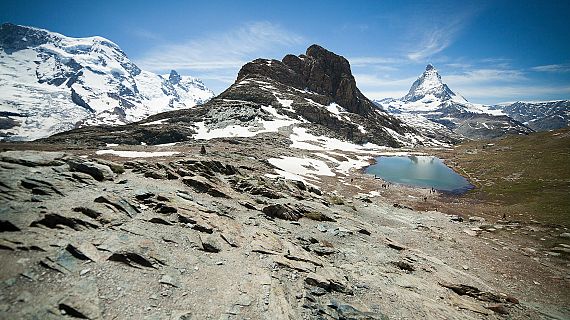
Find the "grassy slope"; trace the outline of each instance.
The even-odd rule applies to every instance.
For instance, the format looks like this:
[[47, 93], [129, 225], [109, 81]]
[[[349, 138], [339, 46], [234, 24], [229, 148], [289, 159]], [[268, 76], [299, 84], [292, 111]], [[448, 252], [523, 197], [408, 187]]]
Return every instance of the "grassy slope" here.
[[[563, 129], [558, 131], [537, 133], [527, 136], [510, 136], [501, 140], [488, 142], [476, 141], [470, 142], [457, 146], [454, 152], [445, 155], [459, 171], [463, 170], [470, 177], [472, 182], [478, 187], [465, 196], [497, 204], [502, 208], [496, 214], [521, 215], [525, 218], [537, 220], [541, 222], [570, 226], [570, 129]], [[489, 147], [487, 143], [494, 143]]]

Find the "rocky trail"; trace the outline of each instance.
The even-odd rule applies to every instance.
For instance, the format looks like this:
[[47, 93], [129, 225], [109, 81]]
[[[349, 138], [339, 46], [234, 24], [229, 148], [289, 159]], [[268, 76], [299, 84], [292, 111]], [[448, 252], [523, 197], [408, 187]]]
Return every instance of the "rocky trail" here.
[[[483, 220], [464, 220], [435, 211], [413, 211], [384, 197], [360, 194], [325, 182], [315, 186], [297, 181], [266, 177], [274, 168], [268, 163], [257, 159], [242, 146], [243, 155], [228, 148], [229, 142], [210, 143], [207, 154], [200, 154], [198, 144], [176, 147], [180, 153], [169, 157], [134, 159], [94, 155], [91, 150], [40, 151], [36, 150], [4, 151], [0, 155], [0, 319], [46, 319], [66, 317], [96, 319], [529, 319], [563, 319], [570, 316], [567, 249], [558, 256], [536, 259], [542, 252], [525, 251], [515, 238], [497, 235], [496, 229], [516, 228], [508, 222], [495, 222], [493, 231]], [[375, 181], [355, 171], [350, 175], [362, 189]], [[43, 149], [36, 146], [20, 145], [17, 149]], [[561, 248], [567, 248], [568, 239], [560, 238]], [[280, 146], [265, 149], [278, 154]], [[255, 140], [248, 147], [255, 149]]]

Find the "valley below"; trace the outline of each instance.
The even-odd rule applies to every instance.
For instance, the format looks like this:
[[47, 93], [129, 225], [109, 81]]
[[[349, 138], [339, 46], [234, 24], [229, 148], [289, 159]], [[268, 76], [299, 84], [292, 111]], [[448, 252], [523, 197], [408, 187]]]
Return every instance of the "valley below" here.
[[[517, 187], [514, 181], [500, 177], [477, 170], [477, 160], [492, 168], [507, 160], [514, 172], [532, 158], [512, 155], [521, 146], [532, 146], [537, 138], [545, 149], [553, 144], [568, 148], [568, 129], [520, 137], [508, 137], [502, 140], [470, 142], [451, 148], [361, 150], [327, 148], [321, 141], [311, 141], [303, 148], [292, 148], [288, 129], [283, 128], [276, 134], [261, 133], [254, 137], [199, 140], [156, 146], [116, 145], [83, 146], [37, 142], [0, 144], [0, 173], [2, 210], [0, 304], [1, 318], [58, 318], [63, 315], [76, 318], [202, 319], [409, 319], [426, 318], [449, 319], [564, 319], [570, 316], [569, 234], [565, 198], [554, 201], [547, 195], [568, 192], [543, 176], [542, 197], [529, 197], [536, 190], [516, 188], [520, 198], [497, 198], [496, 188]], [[452, 195], [385, 182], [361, 171], [370, 160], [377, 155], [435, 154], [477, 186], [465, 195]], [[538, 172], [551, 172], [547, 162], [538, 160], [532, 168]], [[557, 181], [568, 181], [568, 172], [552, 172]], [[559, 148], [561, 157], [558, 161], [567, 161], [568, 152]], [[297, 175], [297, 181], [282, 178], [286, 175]], [[541, 211], [547, 203], [553, 209]], [[503, 149], [504, 160], [496, 155]]]

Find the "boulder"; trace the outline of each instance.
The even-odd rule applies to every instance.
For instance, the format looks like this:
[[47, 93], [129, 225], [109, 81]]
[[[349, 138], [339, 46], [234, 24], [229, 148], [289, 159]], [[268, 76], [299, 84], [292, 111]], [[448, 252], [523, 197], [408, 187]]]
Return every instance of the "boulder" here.
[[72, 171], [76, 171], [88, 174], [92, 176], [95, 180], [100, 181], [109, 180], [113, 181], [116, 175], [110, 167], [106, 165], [94, 162], [88, 161], [83, 162], [75, 161], [67, 161]]
[[230, 197], [221, 191], [213, 184], [209, 182], [206, 178], [199, 176], [195, 176], [191, 177], [184, 177], [182, 180], [183, 183], [192, 188], [195, 192], [202, 193], [206, 193], [214, 197], [228, 198]]
[[297, 221], [304, 215], [296, 209], [288, 205], [284, 204], [274, 204], [264, 207], [262, 210], [265, 215], [269, 217], [292, 221]]

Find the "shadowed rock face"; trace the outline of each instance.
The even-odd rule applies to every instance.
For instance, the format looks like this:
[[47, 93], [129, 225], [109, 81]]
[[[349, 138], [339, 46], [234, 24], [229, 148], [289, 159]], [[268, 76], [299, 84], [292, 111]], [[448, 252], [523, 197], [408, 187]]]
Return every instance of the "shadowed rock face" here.
[[303, 56], [286, 55], [281, 62], [276, 60], [269, 61], [262, 59], [257, 59], [243, 66], [238, 75], [237, 82], [245, 79], [253, 75], [261, 75], [301, 90], [306, 90], [330, 97], [337, 103], [342, 106], [348, 111], [365, 116], [372, 112], [372, 104], [359, 90], [356, 86], [356, 82], [351, 72], [349, 62], [343, 57], [335, 54], [317, 45], [311, 45]]

